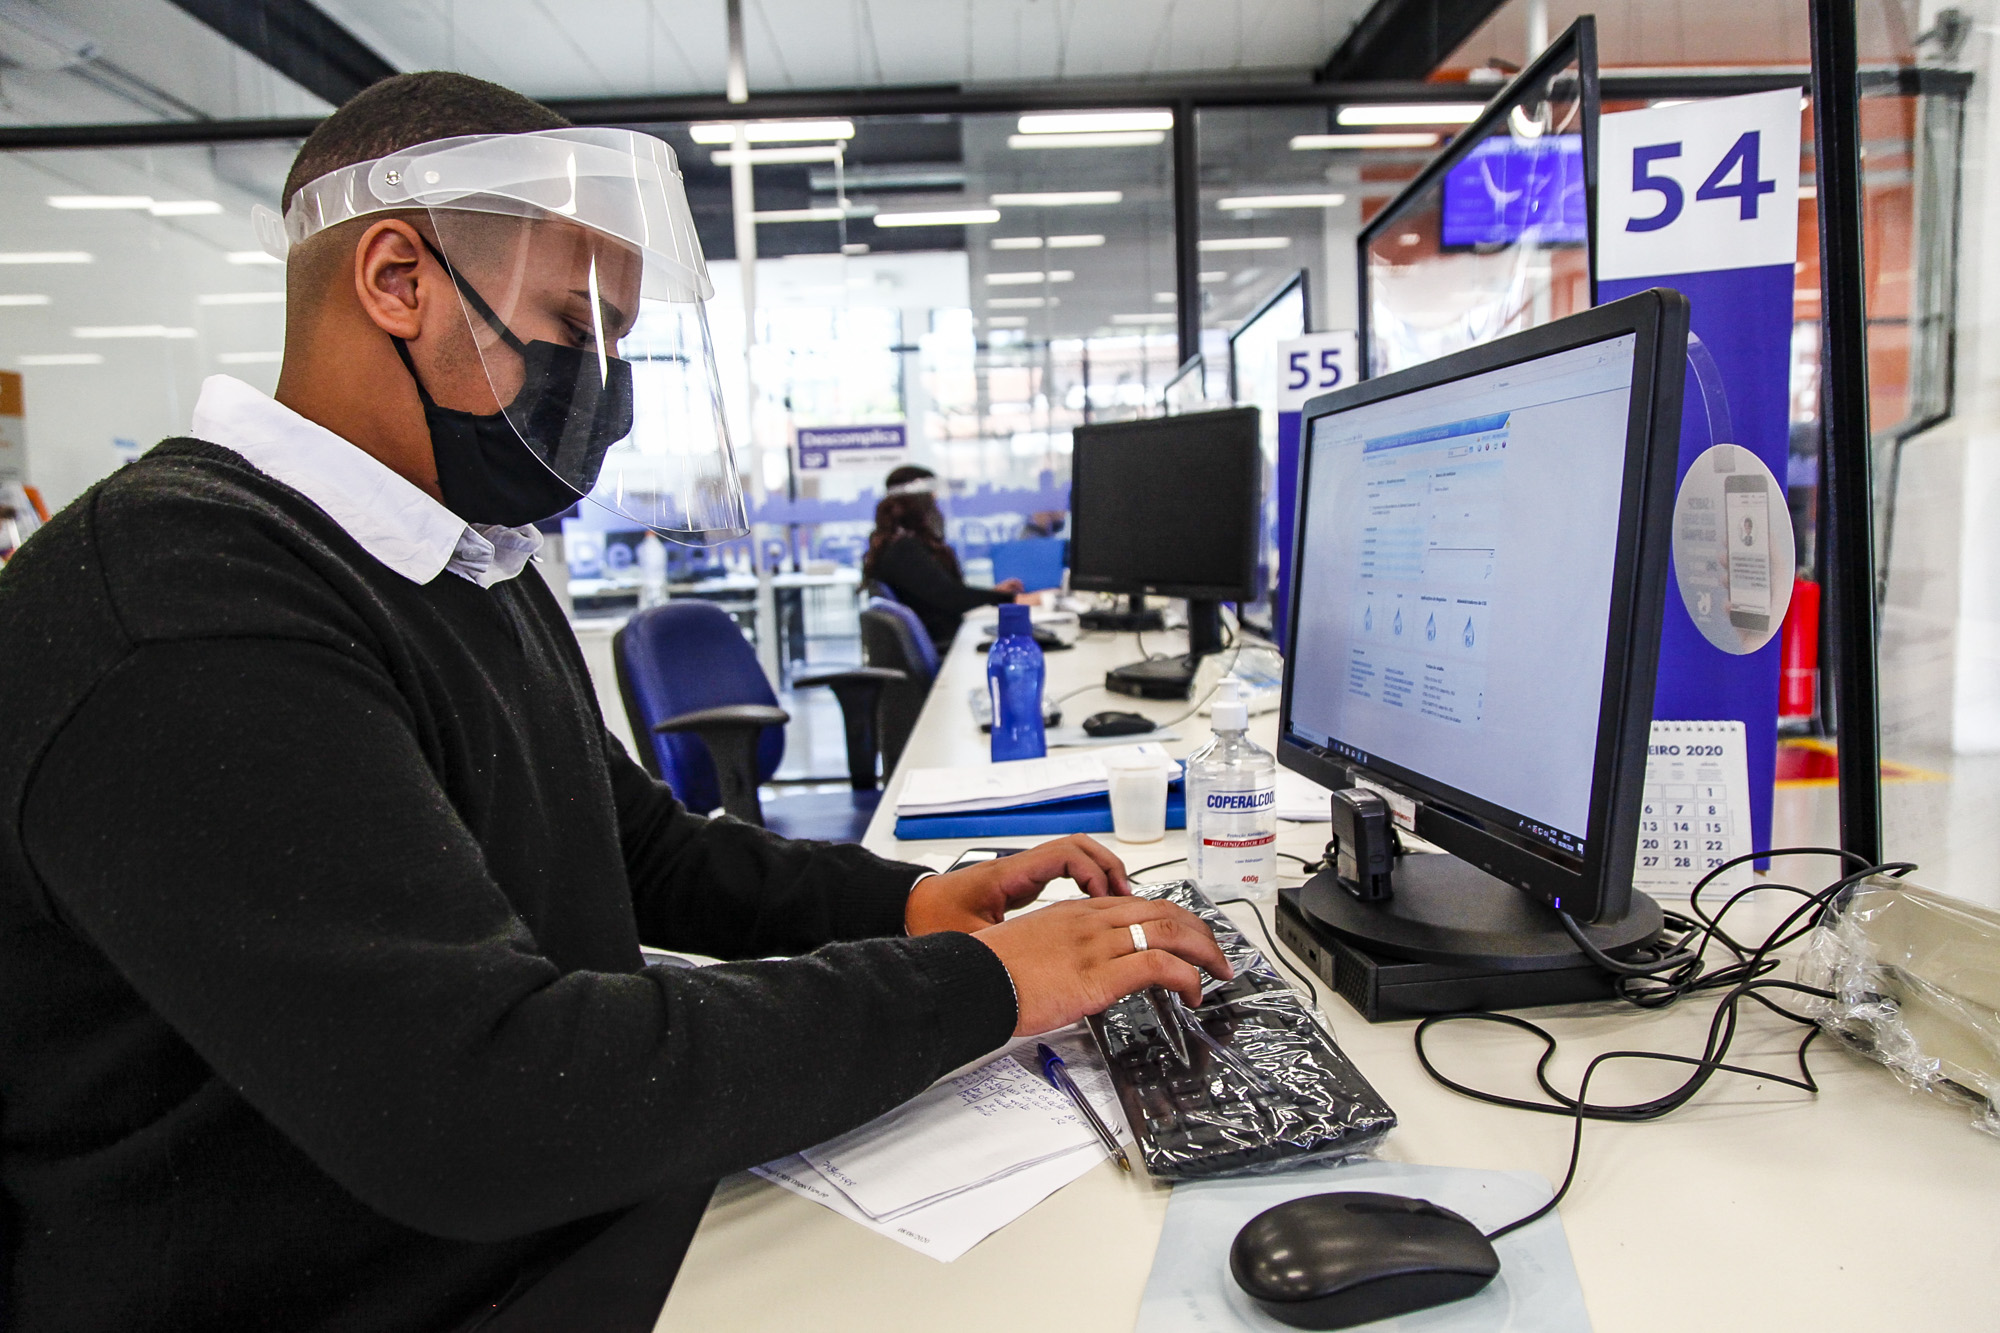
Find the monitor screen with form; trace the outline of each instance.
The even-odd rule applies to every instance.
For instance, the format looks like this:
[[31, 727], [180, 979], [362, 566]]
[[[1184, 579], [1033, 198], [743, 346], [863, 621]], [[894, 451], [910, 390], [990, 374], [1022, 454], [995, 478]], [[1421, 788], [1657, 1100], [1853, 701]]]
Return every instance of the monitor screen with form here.
[[1561, 855], [1583, 857], [1604, 681], [1637, 338], [1626, 334], [1321, 416], [1312, 425], [1302, 517], [1290, 729], [1297, 738], [1387, 773], [1404, 773], [1434, 791], [1473, 798], [1462, 805]]

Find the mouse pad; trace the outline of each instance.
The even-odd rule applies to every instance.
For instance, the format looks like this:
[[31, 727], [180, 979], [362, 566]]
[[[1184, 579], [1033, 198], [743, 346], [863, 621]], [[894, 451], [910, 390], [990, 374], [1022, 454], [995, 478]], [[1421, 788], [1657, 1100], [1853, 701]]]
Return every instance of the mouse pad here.
[[[1137, 1333], [1210, 1333], [1215, 1330], [1292, 1331], [1264, 1313], [1237, 1286], [1227, 1267], [1230, 1246], [1241, 1226], [1266, 1209], [1304, 1195], [1347, 1190], [1380, 1192], [1424, 1198], [1459, 1213], [1488, 1231], [1543, 1205], [1552, 1191], [1547, 1181], [1534, 1173], [1485, 1171], [1384, 1162], [1366, 1162], [1348, 1166], [1304, 1169], [1268, 1177], [1182, 1184], [1175, 1187], [1136, 1325]], [[1591, 1327], [1559, 1214], [1553, 1214], [1494, 1243], [1503, 1268], [1494, 1281], [1472, 1298], [1359, 1327], [1374, 1333], [1501, 1333], [1589, 1333]]]

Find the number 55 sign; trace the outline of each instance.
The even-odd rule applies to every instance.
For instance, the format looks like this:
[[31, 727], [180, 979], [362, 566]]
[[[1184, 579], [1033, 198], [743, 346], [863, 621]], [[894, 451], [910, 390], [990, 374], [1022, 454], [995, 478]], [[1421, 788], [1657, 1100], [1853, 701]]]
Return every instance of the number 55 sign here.
[[1600, 123], [1598, 274], [1600, 281], [1793, 263], [1796, 259], [1801, 108], [1798, 92], [1787, 90], [1604, 115]]

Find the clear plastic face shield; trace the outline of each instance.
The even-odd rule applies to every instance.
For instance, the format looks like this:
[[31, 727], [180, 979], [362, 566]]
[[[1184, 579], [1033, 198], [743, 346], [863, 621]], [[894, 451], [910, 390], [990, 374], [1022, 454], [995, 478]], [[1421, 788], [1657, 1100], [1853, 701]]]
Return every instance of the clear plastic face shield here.
[[[748, 527], [738, 470], [726, 427], [704, 304], [712, 289], [671, 148], [628, 129], [573, 128], [439, 140], [327, 174], [300, 190], [282, 223], [266, 210], [257, 221], [267, 249], [278, 251], [350, 218], [388, 211], [421, 212], [427, 244], [452, 281], [497, 415], [443, 411], [425, 402], [435, 442], [442, 432], [512, 485], [516, 507], [537, 508], [531, 496], [583, 497], [671, 540], [700, 545], [744, 534]], [[438, 443], [441, 486], [445, 483], [445, 445]]]

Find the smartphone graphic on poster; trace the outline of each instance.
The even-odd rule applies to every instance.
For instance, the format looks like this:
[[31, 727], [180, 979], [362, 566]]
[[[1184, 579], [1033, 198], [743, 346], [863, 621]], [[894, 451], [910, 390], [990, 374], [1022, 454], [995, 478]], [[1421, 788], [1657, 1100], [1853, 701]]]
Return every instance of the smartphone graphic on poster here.
[[1767, 478], [1761, 471], [1728, 476], [1724, 482], [1725, 545], [1727, 552], [1728, 616], [1732, 626], [1760, 633], [1768, 632], [1771, 626], [1772, 594], [1772, 554], [1770, 549], [1769, 486]]

